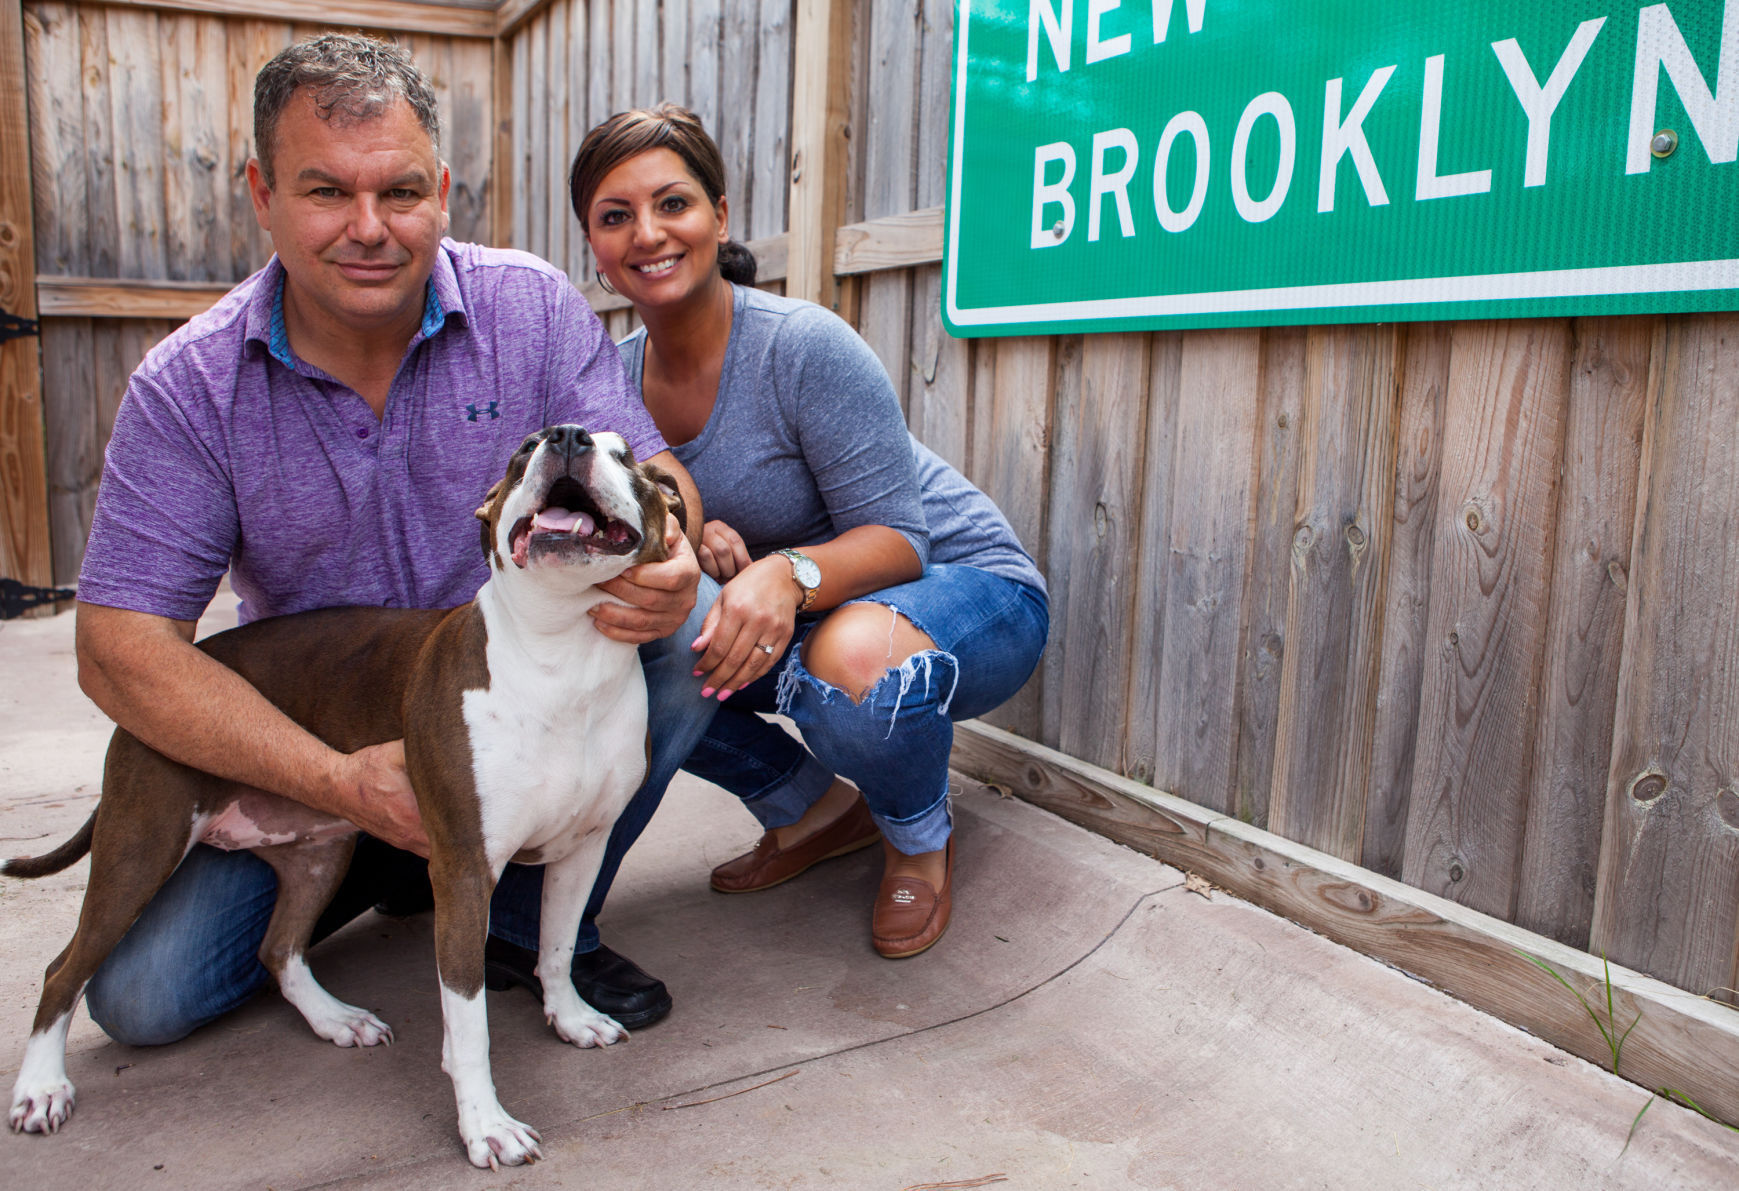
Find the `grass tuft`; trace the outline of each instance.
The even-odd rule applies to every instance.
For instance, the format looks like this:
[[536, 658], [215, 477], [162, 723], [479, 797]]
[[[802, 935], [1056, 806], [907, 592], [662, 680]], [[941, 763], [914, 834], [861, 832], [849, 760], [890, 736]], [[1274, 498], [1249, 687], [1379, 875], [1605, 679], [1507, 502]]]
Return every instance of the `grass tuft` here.
[[1691, 1109], [1707, 1119], [1730, 1131], [1739, 1133], [1739, 1128], [1712, 1115], [1687, 1094], [1675, 1088], [1663, 1088], [1658, 1091], [1658, 1096]]
[[[1611, 979], [1609, 961], [1602, 955], [1605, 994], [1604, 1019], [1594, 1006], [1554, 967], [1542, 959], [1517, 949], [1511, 950], [1548, 974], [1571, 993], [1591, 1019], [1609, 1048], [1612, 1073], [1618, 1074], [1623, 1044], [1641, 1019], [1641, 1010], [1621, 1034], [1617, 1031], [1615, 995]], [[1647, 1099], [1634, 1118], [1619, 1157], [1627, 1151], [1642, 1119], [1657, 1097], [1690, 1109], [1725, 1129], [1739, 1133], [1739, 1128], [1712, 1115], [1687, 1094], [1676, 1088], [1662, 1088]]]
[[1640, 1009], [1629, 1026], [1619, 1033], [1617, 1029], [1614, 991], [1610, 976], [1610, 965], [1603, 954], [1605, 1005], [1605, 1020], [1580, 992], [1555, 968], [1544, 960], [1518, 949], [1512, 949], [1520, 956], [1548, 974], [1570, 992], [1582, 1006], [1608, 1046], [1611, 1057], [1611, 1072], [1618, 1074], [1623, 1044], [1642, 1017]]

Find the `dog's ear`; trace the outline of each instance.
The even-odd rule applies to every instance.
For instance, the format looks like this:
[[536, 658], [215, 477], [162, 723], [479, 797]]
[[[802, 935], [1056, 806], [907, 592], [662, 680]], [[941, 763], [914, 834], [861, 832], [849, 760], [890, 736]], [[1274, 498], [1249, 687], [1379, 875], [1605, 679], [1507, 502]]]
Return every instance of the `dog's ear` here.
[[506, 480], [498, 480], [491, 487], [485, 495], [482, 503], [475, 511], [474, 515], [478, 520], [486, 522], [489, 518], [491, 506], [495, 501]]
[[643, 472], [659, 491], [669, 512], [675, 515], [684, 532], [688, 532], [686, 505], [676, 481], [672, 475], [658, 466], [648, 463], [641, 465]]
[[492, 539], [490, 518], [492, 509], [498, 502], [499, 496], [507, 482], [505, 478], [494, 483], [486, 494], [484, 500], [474, 514], [480, 523], [479, 527], [482, 552], [487, 560], [492, 560], [497, 569], [504, 567], [496, 544]]

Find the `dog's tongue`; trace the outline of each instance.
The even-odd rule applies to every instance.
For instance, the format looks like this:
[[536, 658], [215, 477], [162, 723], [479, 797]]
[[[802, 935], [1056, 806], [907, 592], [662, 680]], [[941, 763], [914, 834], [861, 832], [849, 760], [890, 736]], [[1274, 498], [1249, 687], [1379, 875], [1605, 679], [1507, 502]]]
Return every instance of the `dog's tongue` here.
[[533, 522], [534, 529], [538, 531], [568, 533], [576, 532], [583, 536], [588, 536], [594, 533], [596, 526], [592, 518], [583, 512], [575, 512], [552, 506], [537, 514]]

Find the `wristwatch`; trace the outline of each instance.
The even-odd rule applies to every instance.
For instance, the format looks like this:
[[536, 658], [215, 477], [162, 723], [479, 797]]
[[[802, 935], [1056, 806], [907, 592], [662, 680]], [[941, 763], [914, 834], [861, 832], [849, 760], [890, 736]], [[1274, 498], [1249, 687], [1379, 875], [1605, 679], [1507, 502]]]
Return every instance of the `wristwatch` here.
[[801, 612], [809, 610], [816, 598], [821, 581], [821, 572], [819, 566], [814, 559], [794, 549], [786, 548], [774, 552], [787, 558], [792, 566], [793, 577], [803, 592], [803, 599], [797, 611]]

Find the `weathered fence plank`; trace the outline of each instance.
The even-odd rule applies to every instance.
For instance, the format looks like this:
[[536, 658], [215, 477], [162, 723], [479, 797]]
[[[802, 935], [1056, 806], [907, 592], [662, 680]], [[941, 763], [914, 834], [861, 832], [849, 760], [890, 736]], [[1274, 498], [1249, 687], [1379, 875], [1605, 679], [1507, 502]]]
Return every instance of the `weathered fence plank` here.
[[[993, 383], [980, 383], [975, 411], [975, 439], [972, 451], [974, 480], [998, 505], [1033, 558], [1045, 558], [1048, 544], [1046, 532], [1050, 493], [1047, 477], [1053, 397], [1055, 392], [1056, 351], [1050, 338], [1015, 338], [983, 342], [979, 358], [990, 361], [990, 369], [978, 369], [982, 379], [988, 371]], [[1029, 739], [1038, 739], [1041, 731], [1043, 667], [1017, 696], [986, 718]]]
[[1080, 401], [1056, 411], [1052, 443], [1051, 496], [1053, 524], [1066, 530], [1049, 538], [1045, 572], [1051, 589], [1054, 648], [1046, 672], [1045, 715], [1056, 727], [1057, 748], [1121, 773], [1124, 756], [1140, 543], [1139, 539], [1150, 337], [1146, 334], [1088, 335], [1082, 348]]
[[1154, 784], [1216, 810], [1229, 811], [1235, 787], [1237, 682], [1243, 641], [1240, 630], [1254, 514], [1256, 442], [1260, 405], [1261, 331], [1243, 329], [1194, 333], [1185, 338], [1181, 358], [1170, 520], [1163, 543], [1170, 553], [1163, 597], [1164, 632], [1157, 716]]
[[229, 232], [222, 222], [228, 217], [230, 181], [228, 134], [224, 108], [227, 98], [227, 38], [224, 22], [216, 18], [194, 17], [163, 22], [163, 39], [166, 46], [163, 98], [165, 221], [165, 277], [176, 280], [229, 280], [233, 271]]
[[1263, 331], [1255, 515], [1250, 566], [1244, 604], [1246, 619], [1239, 680], [1236, 779], [1231, 812], [1257, 826], [1268, 826], [1284, 661], [1287, 650], [1287, 612], [1297, 508], [1306, 370], [1306, 331], [1302, 328], [1273, 328]]
[[157, 12], [112, 7], [107, 13], [110, 121], [115, 136], [114, 181], [117, 206], [117, 270], [121, 277], [166, 278], [164, 163], [163, 65]]
[[1170, 331], [1150, 336], [1141, 494], [1137, 539], [1140, 544], [1134, 580], [1137, 596], [1127, 701], [1124, 771], [1138, 781], [1152, 782], [1158, 769], [1162, 665], [1165, 638], [1166, 594], [1172, 561], [1169, 546], [1172, 504], [1175, 490], [1176, 440], [1181, 399], [1183, 335]]
[[1393, 489], [1397, 331], [1391, 326], [1312, 328], [1308, 334], [1296, 524], [1290, 553], [1290, 594], [1287, 612], [1270, 826], [1285, 837], [1347, 860], [1357, 861], [1362, 849], [1367, 773], [1380, 653], [1380, 623]]
[[694, 49], [691, 29], [690, 0], [661, 0], [661, 38], [659, 54], [660, 99], [688, 106], [689, 87], [689, 58]]
[[790, 164], [790, 117], [792, 0], [762, 0], [758, 33], [758, 67], [754, 94], [754, 123], [751, 140], [754, 203], [751, 221], [744, 228], [753, 239], [775, 235], [786, 230]]
[[48, 508], [54, 583], [62, 586], [76, 581], [93, 512], [104, 447], [98, 429], [93, 362], [92, 319], [70, 318], [46, 321], [42, 335], [42, 389], [56, 398], [43, 403], [46, 427]]
[[634, 41], [633, 46], [634, 80], [630, 103], [635, 107], [650, 107], [662, 101], [666, 96], [661, 71], [661, 34], [662, 4], [635, 3]]
[[76, 6], [54, 3], [24, 9], [30, 152], [37, 272], [80, 274], [88, 271], [88, 176], [84, 153], [85, 121], [79, 22]]
[[920, 209], [943, 206], [946, 191], [948, 137], [945, 132], [950, 113], [954, 71], [953, 40], [954, 4], [949, 0], [919, 0], [917, 16], [919, 26], [920, 68], [918, 76], [917, 128], [934, 133], [913, 136], [916, 164], [916, 184], [913, 207]]
[[1388, 579], [1380, 615], [1381, 647], [1366, 798], [1361, 864], [1377, 873], [1399, 878], [1403, 864], [1425, 662], [1432, 557], [1434, 553], [1443, 433], [1443, 407], [1449, 384], [1451, 337], [1448, 324], [1414, 324], [1402, 332], [1397, 418], [1398, 426], [1393, 498], [1388, 531]]
[[933, 267], [920, 271], [915, 282], [918, 296], [912, 315], [914, 321], [908, 422], [918, 438], [961, 471], [967, 470], [972, 398], [970, 341], [950, 337], [940, 322], [941, 269]]
[[443, 121], [443, 154], [451, 170], [451, 188], [449, 193], [450, 233], [457, 240], [472, 242], [493, 241], [491, 190], [495, 146], [493, 132], [496, 123], [493, 50], [488, 42], [464, 40], [447, 43], [445, 50], [449, 62], [445, 98], [441, 113]]
[[81, 39], [82, 87], [84, 94], [84, 151], [88, 205], [85, 248], [81, 272], [93, 276], [118, 276], [119, 260], [118, 199], [115, 186], [115, 131], [111, 103], [111, 75], [106, 10], [83, 5], [77, 8]]
[[[868, 105], [864, 142], [863, 217], [900, 214], [913, 208], [916, 183], [913, 131], [918, 112], [917, 91], [920, 61], [915, 10], [910, 5], [880, 0], [872, 6], [868, 53], [870, 78], [875, 79], [875, 100]], [[911, 273], [901, 271], [870, 276], [863, 288], [859, 330], [887, 368], [903, 407], [910, 406], [913, 296]]]
[[1507, 920], [1514, 912], [1545, 641], [1538, 630], [1545, 621], [1570, 344], [1565, 321], [1458, 323], [1454, 329], [1443, 455], [1441, 524], [1434, 553], [1418, 748], [1402, 876], [1408, 883]]
[[1540, 725], [1529, 790], [1516, 923], [1577, 948], [1587, 946], [1593, 911], [1624, 627], [1625, 601], [1651, 355], [1660, 319], [1582, 319], [1572, 326], [1575, 337], [1549, 611], [1544, 629], [1545, 665], [1539, 704]]
[[523, 129], [518, 180], [524, 193], [519, 204], [525, 215], [521, 243], [535, 246], [548, 253], [551, 242], [548, 201], [550, 173], [549, 50], [549, 16], [547, 12], [527, 27], [525, 61], [515, 60], [515, 87], [521, 87], [520, 78], [524, 76], [525, 102], [522, 110], [516, 95], [515, 126]]
[[1739, 320], [1730, 314], [1669, 319], [1659, 363], [1659, 387], [1649, 409], [1628, 590], [1625, 635], [1591, 945], [1613, 959], [1687, 989], [1734, 1003], [1739, 943], [1739, 731], [1739, 631], [1732, 609], [1739, 582], [1739, 390]]
[[755, 192], [752, 153], [753, 111], [748, 99], [756, 93], [758, 56], [758, 10], [755, 4], [738, 2], [721, 4], [722, 30], [719, 76], [720, 102], [716, 126], [710, 129], [723, 157], [731, 200], [731, 229], [738, 240], [752, 239], [753, 212], [759, 197]]
[[[28, 335], [0, 342], [0, 573], [37, 586], [48, 583], [53, 572], [46, 481], [46, 457], [38, 340]], [[34, 275], [34, 227], [28, 120], [22, 103], [15, 100], [0, 110], [0, 247], [0, 308], [27, 320], [35, 318]], [[0, 75], [10, 96], [23, 98], [26, 60], [22, 14], [16, 7], [0, 12]]]
[[[721, 8], [722, 0], [687, 0], [689, 7], [687, 70], [688, 80], [686, 105], [699, 117], [703, 125], [716, 139], [719, 134], [723, 18]], [[739, 182], [736, 175], [727, 174], [727, 185], [733, 187]]]
[[[292, 40], [291, 26], [285, 22], [247, 21], [231, 23], [228, 31], [229, 51], [229, 159], [236, 180], [231, 191], [230, 213], [231, 279], [239, 279], [264, 266], [271, 256], [270, 237], [258, 224], [243, 175], [247, 161], [257, 153], [253, 135], [253, 86], [259, 70]], [[87, 273], [94, 276], [114, 275], [94, 262]]]

